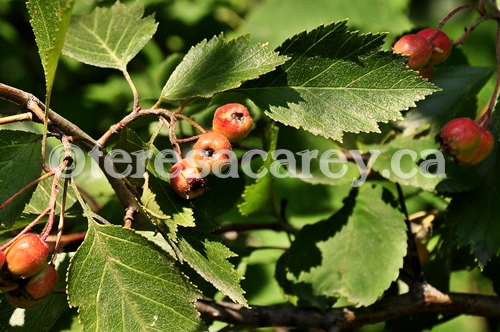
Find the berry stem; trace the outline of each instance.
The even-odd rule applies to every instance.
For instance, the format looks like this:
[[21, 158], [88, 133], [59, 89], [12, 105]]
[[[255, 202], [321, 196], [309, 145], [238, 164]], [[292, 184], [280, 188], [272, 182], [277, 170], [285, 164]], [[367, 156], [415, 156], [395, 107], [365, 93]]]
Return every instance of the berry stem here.
[[439, 23], [437, 30], [440, 31], [447, 21], [460, 11], [466, 9], [473, 9], [477, 11], [483, 17], [486, 13], [485, 9], [484, 11], [480, 6], [477, 6], [473, 4], [465, 4], [457, 7], [447, 14]]
[[491, 115], [497, 99], [500, 85], [500, 21], [497, 21], [496, 47], [497, 65], [497, 77], [494, 90], [487, 109], [480, 118], [476, 121], [483, 129], [487, 129], [489, 127], [491, 120]]
[[[57, 232], [55, 246], [53, 255], [51, 261], [52, 264], [54, 264], [60, 249], [61, 239], [63, 233], [64, 227], [64, 222], [66, 207], [66, 202], [69, 180], [69, 178], [65, 178], [63, 189], [63, 192], [61, 206], [61, 212], [59, 218], [58, 230]], [[49, 234], [47, 234], [46, 238], [45, 236], [45, 241], [46, 241]]]

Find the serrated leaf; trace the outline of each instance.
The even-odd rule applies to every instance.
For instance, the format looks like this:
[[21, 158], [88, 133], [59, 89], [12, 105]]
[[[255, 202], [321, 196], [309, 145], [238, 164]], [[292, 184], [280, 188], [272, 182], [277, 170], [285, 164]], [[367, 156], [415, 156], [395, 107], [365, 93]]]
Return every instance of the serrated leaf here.
[[128, 63], [144, 46], [151, 38], [156, 31], [157, 24], [152, 16], [143, 18], [144, 6], [138, 2], [134, 2], [127, 6], [117, 1], [114, 5], [109, 8], [96, 7], [91, 14], [79, 16], [74, 16], [71, 20], [67, 33], [63, 50], [64, 54], [86, 64], [107, 68], [112, 68], [125, 71]]
[[494, 71], [490, 68], [484, 68], [465, 66], [458, 66], [456, 67], [446, 67], [442, 70], [437, 70], [433, 78], [433, 82], [443, 90], [438, 92], [418, 103], [417, 107], [410, 110], [400, 124], [405, 129], [405, 135], [407, 135], [423, 125], [430, 125], [430, 135], [437, 135], [444, 124], [454, 118], [463, 117], [475, 118], [477, 107], [476, 96], [488, 81]]
[[405, 69], [403, 57], [380, 50], [385, 35], [360, 34], [347, 31], [346, 21], [325, 26], [321, 26], [310, 32], [297, 35], [283, 43], [277, 50], [280, 54], [289, 56], [290, 60], [273, 72], [265, 75], [259, 79], [245, 83], [238, 91], [248, 96], [274, 120], [296, 128], [302, 128], [314, 134], [341, 141], [343, 132], [379, 132], [377, 122], [385, 122], [402, 119], [400, 112], [416, 105], [415, 102], [438, 90], [434, 85], [417, 77], [415, 72]]
[[[42, 171], [41, 166], [41, 135], [35, 134], [30, 132], [7, 130], [0, 130], [0, 204], [4, 202], [26, 185], [39, 177]], [[35, 190], [36, 186], [32, 186], [0, 211], [0, 224], [10, 228], [21, 214], [32, 195]]]
[[406, 254], [406, 228], [403, 214], [385, 202], [383, 198], [384, 193], [382, 187], [361, 186], [359, 190], [353, 190], [350, 197], [346, 198], [344, 207], [330, 219], [303, 227], [287, 254], [287, 279], [293, 282], [293, 290], [300, 298], [324, 309], [337, 297], [344, 297], [353, 305], [369, 305], [375, 302], [398, 276], [403, 263], [403, 258]]
[[28, 0], [27, 7], [31, 18], [30, 22], [32, 26], [39, 52], [45, 74], [47, 95], [50, 95], [55, 75], [58, 62], [64, 42], [65, 36], [70, 20], [74, 3], [74, 0], [55, 0], [51, 1], [41, 0]]
[[211, 222], [197, 215], [197, 225], [193, 228], [180, 228], [174, 240], [171, 233], [164, 233], [161, 229], [159, 230], [163, 237], [153, 232], [143, 232], [144, 235], [182, 263], [186, 262], [197, 273], [221, 292], [236, 302], [246, 306], [247, 304], [240, 282], [244, 278], [227, 259], [236, 256], [218, 238], [210, 233], [216, 228]]
[[[29, 309], [20, 309], [9, 305], [5, 297], [4, 293], [0, 293], [0, 330], [4, 330], [8, 326], [8, 331], [27, 332], [39, 331], [44, 332], [50, 331], [55, 321], [69, 308], [65, 293], [53, 293], [46, 297], [41, 304]], [[58, 280], [55, 289], [65, 289], [66, 285], [66, 274], [71, 254], [63, 253], [59, 253], [56, 263], [56, 269], [58, 273]]]
[[197, 226], [193, 228], [180, 228], [178, 232], [178, 242], [175, 244], [182, 255], [182, 258], [199, 274], [207, 281], [214, 285], [217, 289], [237, 303], [247, 306], [247, 302], [243, 294], [245, 293], [241, 287], [240, 282], [243, 276], [236, 271], [233, 264], [226, 259], [237, 256], [216, 237], [210, 233], [213, 229], [211, 223], [198, 215], [196, 218]]
[[268, 50], [266, 45], [249, 45], [249, 36], [242, 36], [227, 42], [222, 34], [209, 40], [205, 40], [190, 49], [180, 64], [175, 70], [164, 87], [161, 94], [161, 100], [181, 100], [193, 97], [203, 97], [208, 98], [219, 92], [239, 87], [245, 81], [254, 79], [274, 69], [285, 62], [287, 58]]
[[266, 135], [268, 143], [266, 160], [257, 173], [258, 174], [266, 170], [266, 175], [256, 179], [255, 183], [252, 184], [245, 187], [245, 190], [242, 195], [243, 202], [237, 206], [241, 214], [245, 216], [258, 212], [262, 213], [269, 212], [273, 205], [272, 203], [274, 199], [273, 184], [273, 176], [270, 170], [271, 165], [273, 161], [272, 155], [276, 148], [278, 137], [278, 133], [279, 129], [277, 125], [270, 123], [266, 129]]
[[185, 331], [202, 331], [206, 330], [193, 304], [201, 295], [187, 279], [175, 266], [175, 262], [162, 250], [154, 244], [132, 230], [112, 225], [99, 225], [89, 218], [89, 228], [85, 239], [72, 259], [68, 273], [68, 298], [71, 306], [78, 306], [81, 321], [85, 331], [175, 331], [181, 327]]
[[[498, 132], [491, 130], [495, 136], [495, 146], [489, 157], [475, 167], [481, 176], [478, 185], [474, 190], [467, 192], [458, 194], [454, 196], [448, 208], [447, 219], [457, 227], [458, 242], [460, 246], [470, 245], [472, 249], [472, 253], [476, 256], [480, 267], [483, 268], [491, 257], [499, 254], [500, 242], [500, 209], [497, 207], [500, 206], [500, 177], [497, 170], [500, 166], [500, 151], [498, 137]], [[494, 128], [500, 119], [500, 114], [497, 110], [494, 114], [497, 118], [491, 123]]]

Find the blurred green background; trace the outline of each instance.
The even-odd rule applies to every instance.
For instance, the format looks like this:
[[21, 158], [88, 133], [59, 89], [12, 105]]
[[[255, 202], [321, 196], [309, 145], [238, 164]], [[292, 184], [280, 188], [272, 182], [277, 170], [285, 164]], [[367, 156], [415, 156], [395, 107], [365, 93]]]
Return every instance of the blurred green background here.
[[[229, 38], [249, 32], [251, 43], [268, 43], [272, 50], [294, 34], [336, 21], [347, 19], [350, 30], [358, 30], [364, 33], [388, 33], [385, 46], [387, 51], [398, 36], [416, 27], [437, 27], [439, 22], [449, 11], [466, 2], [458, 0], [198, 0], [140, 0], [145, 6], [147, 15], [154, 14], [160, 26], [153, 39], [129, 65], [129, 71], [138, 89], [143, 108], [152, 105], [157, 99], [168, 77], [167, 57], [176, 53], [184, 54], [194, 45], [204, 39], [208, 39], [223, 32]], [[115, 70], [92, 67], [62, 56], [58, 69], [52, 97], [51, 107], [96, 138], [131, 110], [132, 98], [130, 90], [121, 73]], [[45, 93], [43, 73], [24, 0], [0, 0], [0, 81], [34, 94], [43, 100]], [[243, 260], [239, 268], [247, 271], [243, 284], [249, 303], [259, 305], [283, 303], [284, 299], [274, 279], [274, 265], [283, 251], [279, 249], [255, 250]], [[496, 22], [486, 22], [471, 33], [465, 44], [461, 47], [472, 66], [496, 67], [495, 40]], [[436, 327], [434, 331], [446, 332], [467, 331], [499, 331], [498, 322], [472, 317], [459, 317]], [[454, 273], [452, 280], [452, 291], [492, 293], [492, 286], [476, 270]], [[465, 27], [478, 16], [472, 10], [465, 10], [452, 18], [442, 29], [454, 40], [463, 33]], [[288, 245], [286, 236], [269, 231], [253, 233], [249, 243], [261, 247], [279, 247]], [[336, 197], [329, 206], [318, 209], [314, 200], [307, 202], [296, 196], [301, 211], [316, 211], [316, 215], [307, 216], [318, 220], [339, 208], [342, 197]], [[86, 14], [96, 6], [110, 6], [114, 1], [76, 0], [74, 14]], [[69, 315], [54, 330], [78, 332], [79, 328], [73, 316]], [[479, 96], [479, 107], [486, 105], [493, 90], [494, 76]], [[18, 113], [19, 108], [0, 99], [0, 115]], [[377, 324], [362, 331], [382, 331], [385, 325]], [[290, 218], [300, 223], [301, 217], [291, 209]], [[211, 329], [216, 332], [224, 324], [215, 324]], [[262, 329], [258, 331], [279, 331], [272, 329]], [[138, 127], [148, 125], [137, 123]]]

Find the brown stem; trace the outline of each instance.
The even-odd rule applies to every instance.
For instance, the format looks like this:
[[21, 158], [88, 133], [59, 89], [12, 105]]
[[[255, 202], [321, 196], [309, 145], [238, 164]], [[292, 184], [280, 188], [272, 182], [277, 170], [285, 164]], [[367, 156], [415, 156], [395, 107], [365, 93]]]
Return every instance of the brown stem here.
[[0, 251], [3, 251], [8, 247], [20, 237], [25, 234], [29, 232], [42, 218], [50, 212], [50, 208], [46, 208], [43, 212], [28, 225], [20, 232], [13, 238], [6, 243], [0, 247]]
[[[134, 195], [130, 191], [122, 178], [115, 178], [106, 172], [104, 166], [109, 160], [106, 150], [99, 146], [96, 141], [80, 128], [62, 116], [49, 109], [49, 130], [59, 132], [72, 137], [74, 143], [87, 152], [92, 152], [98, 155], [98, 163], [111, 186], [125, 209], [130, 209], [136, 212], [135, 218], [134, 228], [146, 228], [146, 222], [140, 214], [136, 214], [141, 210]], [[45, 106], [34, 96], [21, 90], [0, 83], [0, 98], [7, 100], [31, 111], [43, 122]], [[108, 165], [108, 167], [113, 167], [113, 165]]]
[[260, 327], [282, 326], [300, 328], [315, 328], [330, 331], [356, 328], [402, 317], [427, 312], [437, 312], [445, 314], [461, 314], [495, 318], [500, 318], [500, 298], [493, 296], [457, 293], [443, 293], [428, 284], [424, 284], [421, 288], [413, 292], [383, 299], [370, 306], [357, 308], [350, 307], [336, 308], [325, 311], [306, 307], [280, 306], [253, 306], [249, 308], [233, 303], [208, 300], [200, 300], [196, 302], [196, 307], [203, 319], [221, 321], [239, 326]]
[[215, 234], [221, 234], [229, 232], [242, 232], [256, 230], [268, 230], [281, 231], [285, 231], [289, 233], [296, 234], [299, 232], [287, 223], [283, 224], [282, 222], [262, 222], [260, 223], [249, 223], [239, 224], [223, 225], [213, 232]]
[[33, 119], [33, 114], [30, 112], [26, 112], [28, 113], [16, 114], [17, 115], [8, 116], [0, 118], [0, 125], [11, 123], [26, 121], [32, 121]]

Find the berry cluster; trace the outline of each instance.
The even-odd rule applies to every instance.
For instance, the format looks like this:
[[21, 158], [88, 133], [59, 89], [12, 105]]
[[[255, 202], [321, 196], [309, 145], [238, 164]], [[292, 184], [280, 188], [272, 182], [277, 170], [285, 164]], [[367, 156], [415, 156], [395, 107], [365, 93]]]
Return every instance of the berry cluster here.
[[443, 127], [439, 135], [441, 142], [441, 149], [446, 152], [454, 156], [456, 162], [460, 164], [469, 166], [478, 164], [486, 158], [491, 152], [494, 146], [494, 138], [491, 132], [481, 126], [470, 118], [458, 118], [450, 121]]
[[4, 251], [0, 251], [0, 291], [6, 292], [7, 300], [14, 306], [20, 308], [30, 308], [41, 303], [45, 297], [53, 291], [56, 285], [58, 276], [54, 266], [46, 262], [49, 251], [48, 245], [37, 235], [32, 233], [28, 233], [21, 236]]
[[409, 55], [407, 62], [409, 68], [419, 71], [419, 75], [430, 80], [432, 78], [434, 65], [436, 65], [446, 60], [451, 53], [452, 43], [449, 37], [442, 31], [432, 28], [426, 28], [415, 34], [408, 34], [403, 36], [393, 45], [393, 52]]
[[212, 131], [206, 132], [200, 136], [194, 145], [191, 158], [184, 158], [172, 166], [170, 173], [170, 184], [174, 191], [181, 197], [187, 199], [192, 199], [199, 196], [205, 191], [206, 185], [205, 175], [212, 173], [217, 170], [221, 171], [229, 165], [231, 146], [231, 142], [236, 142], [241, 140], [247, 136], [251, 129], [253, 124], [252, 118], [248, 110], [245, 106], [238, 103], [231, 103], [219, 107], [215, 112], [212, 125]]

